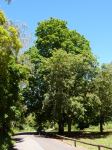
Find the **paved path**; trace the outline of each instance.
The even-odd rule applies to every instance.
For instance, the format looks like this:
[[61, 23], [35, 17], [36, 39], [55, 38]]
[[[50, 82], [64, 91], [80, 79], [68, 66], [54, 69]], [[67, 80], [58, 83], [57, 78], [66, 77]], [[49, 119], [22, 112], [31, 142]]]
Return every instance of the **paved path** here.
[[14, 147], [14, 150], [45, 150], [34, 140], [32, 135], [19, 135], [14, 137], [16, 139], [16, 143]]
[[37, 135], [18, 135], [14, 137], [16, 141], [16, 143], [14, 147], [14, 150], [85, 150], [80, 148], [76, 148], [60, 141], [60, 140], [55, 139], [47, 138]]

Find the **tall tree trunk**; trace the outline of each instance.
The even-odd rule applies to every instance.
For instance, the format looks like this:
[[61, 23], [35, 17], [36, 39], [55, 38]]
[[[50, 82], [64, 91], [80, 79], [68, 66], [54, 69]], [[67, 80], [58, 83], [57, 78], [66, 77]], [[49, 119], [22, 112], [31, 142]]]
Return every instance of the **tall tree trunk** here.
[[70, 135], [71, 131], [71, 127], [72, 121], [70, 117], [68, 117], [68, 132]]
[[41, 117], [38, 118], [37, 116], [37, 121], [38, 125], [37, 132], [39, 132], [39, 135], [41, 133], [42, 129], [42, 122]]
[[60, 133], [58, 134], [63, 134], [64, 132], [64, 123], [62, 118], [60, 118], [58, 124], [59, 128], [58, 132]]
[[103, 130], [104, 118], [101, 114], [100, 116], [100, 132], [103, 133]]

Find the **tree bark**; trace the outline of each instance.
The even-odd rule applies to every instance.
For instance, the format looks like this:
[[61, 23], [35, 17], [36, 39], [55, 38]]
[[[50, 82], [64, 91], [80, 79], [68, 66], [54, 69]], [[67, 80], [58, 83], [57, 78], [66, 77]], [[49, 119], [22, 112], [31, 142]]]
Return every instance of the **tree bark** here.
[[71, 131], [71, 127], [72, 121], [70, 117], [68, 117], [68, 132], [70, 135]]
[[103, 133], [103, 130], [104, 118], [101, 114], [100, 116], [100, 133]]
[[64, 132], [64, 123], [62, 119], [60, 119], [58, 123], [59, 128], [58, 132], [60, 133], [58, 134], [63, 134]]

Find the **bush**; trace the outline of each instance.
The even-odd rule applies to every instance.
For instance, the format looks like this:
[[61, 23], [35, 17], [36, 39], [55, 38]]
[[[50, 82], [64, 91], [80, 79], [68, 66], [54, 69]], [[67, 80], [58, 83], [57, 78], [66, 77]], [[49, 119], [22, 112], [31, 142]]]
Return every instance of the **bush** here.
[[0, 137], [0, 150], [8, 150], [12, 145], [11, 139], [9, 135], [5, 135], [5, 136]]

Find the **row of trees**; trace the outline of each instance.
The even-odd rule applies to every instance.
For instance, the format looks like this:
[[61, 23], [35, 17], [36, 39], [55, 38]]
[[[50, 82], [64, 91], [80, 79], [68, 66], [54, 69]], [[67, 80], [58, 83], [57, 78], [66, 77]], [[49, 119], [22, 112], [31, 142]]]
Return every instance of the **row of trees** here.
[[27, 106], [29, 110], [35, 113], [36, 119], [40, 129], [44, 125], [46, 121], [57, 123], [59, 126], [59, 133], [64, 133], [64, 125], [68, 123], [68, 130], [70, 133], [72, 124], [77, 124], [80, 129], [84, 129], [85, 127], [89, 127], [89, 125], [93, 124], [97, 125], [100, 124], [100, 131], [103, 132], [103, 124], [107, 121], [111, 119], [112, 111], [111, 112], [112, 100], [112, 65], [104, 65], [100, 68], [96, 59], [92, 53], [89, 43], [82, 35], [73, 30], [68, 30], [66, 22], [58, 19], [51, 18], [48, 20], [46, 20], [39, 23], [36, 32], [37, 39], [35, 43], [35, 46], [26, 51], [24, 55], [29, 58], [30, 62], [32, 65], [32, 71], [29, 78], [29, 84], [26, 88], [24, 92], [25, 101]]
[[104, 65], [100, 68], [96, 59], [92, 53], [88, 40], [86, 40], [84, 36], [80, 35], [77, 31], [73, 30], [69, 30], [65, 21], [53, 18], [40, 22], [36, 30], [36, 34], [37, 39], [33, 47], [32, 47], [23, 54], [19, 56], [19, 51], [21, 47], [21, 43], [19, 39], [20, 35], [19, 31], [7, 20], [2, 11], [0, 11], [0, 113], [1, 111], [0, 120], [0, 149], [7, 150], [9, 145], [6, 144], [11, 142], [11, 129], [21, 123], [25, 114], [25, 116], [31, 113], [35, 114], [35, 121], [37, 124], [39, 130], [41, 130], [46, 123], [49, 122], [54, 124], [58, 123], [59, 133], [64, 133], [64, 126], [68, 124], [68, 131], [71, 132], [71, 125], [77, 124], [77, 128], [83, 129], [93, 124], [97, 125], [100, 124], [100, 131], [103, 132], [103, 124], [111, 119], [112, 113], [111, 106], [112, 108], [112, 64]]

